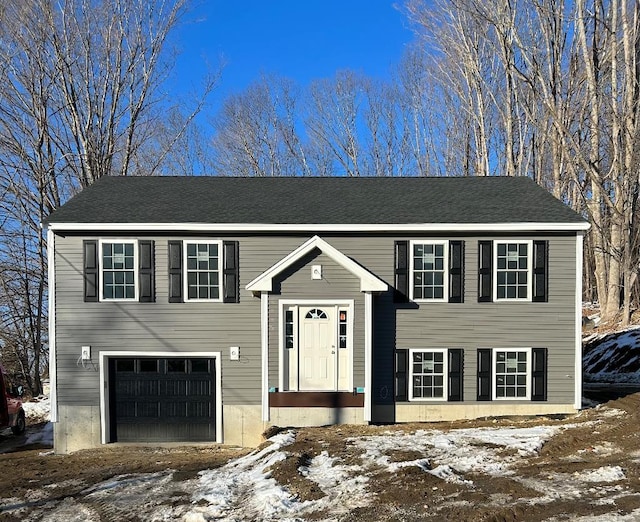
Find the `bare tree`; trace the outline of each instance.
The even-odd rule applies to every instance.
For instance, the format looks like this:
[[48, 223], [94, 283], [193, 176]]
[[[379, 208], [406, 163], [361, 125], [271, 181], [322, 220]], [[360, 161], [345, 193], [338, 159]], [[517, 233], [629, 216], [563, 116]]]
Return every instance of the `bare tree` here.
[[[186, 12], [187, 0], [61, 0], [25, 0], [4, 2], [0, 11], [0, 195], [0, 349], [17, 353], [32, 393], [41, 392], [40, 373], [44, 368], [47, 338], [46, 282], [47, 278], [46, 245], [40, 227], [47, 216], [73, 193], [103, 176], [159, 173], [169, 153], [188, 128], [194, 116], [203, 106], [199, 103], [175, 126], [160, 124], [173, 109], [160, 88], [172, 66], [172, 57], [168, 54], [169, 36]], [[203, 97], [210, 92], [216, 80], [215, 74], [203, 84]]]
[[467, 144], [469, 153], [457, 154], [458, 166], [453, 169], [481, 175], [493, 171], [509, 175], [529, 175], [581, 212], [587, 212], [593, 225], [587, 240], [586, 266], [594, 270], [585, 280], [594, 283], [605, 320], [612, 318], [622, 309], [623, 321], [628, 321], [633, 301], [638, 299], [636, 282], [640, 257], [638, 211], [639, 176], [638, 159], [639, 129], [639, 3], [631, 0], [541, 0], [534, 2], [511, 2], [507, 0], [408, 0], [407, 12], [424, 38], [425, 47], [438, 65], [434, 76], [440, 84], [441, 106], [459, 107], [459, 114], [468, 115], [468, 125], [453, 125], [449, 131], [457, 134], [457, 142]]
[[221, 175], [252, 176], [287, 176], [311, 174], [311, 167], [297, 127], [298, 92], [292, 81], [274, 76], [263, 76], [260, 80], [249, 86], [244, 92], [230, 96], [224, 103], [222, 109], [212, 122], [215, 132], [212, 144], [214, 149], [215, 172]]

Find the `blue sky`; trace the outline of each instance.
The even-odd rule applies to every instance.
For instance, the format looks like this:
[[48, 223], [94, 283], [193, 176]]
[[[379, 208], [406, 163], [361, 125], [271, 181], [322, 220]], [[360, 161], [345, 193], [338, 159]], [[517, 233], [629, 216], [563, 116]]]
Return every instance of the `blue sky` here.
[[331, 77], [338, 70], [348, 68], [379, 78], [387, 78], [390, 68], [399, 60], [406, 45], [413, 40], [413, 34], [404, 15], [395, 8], [392, 0], [205, 0], [190, 13], [189, 19], [176, 36], [180, 55], [177, 62], [176, 75], [180, 89], [189, 90], [190, 85], [196, 85], [206, 70], [204, 65], [207, 61], [214, 66], [222, 56], [226, 63], [220, 84], [213, 97], [218, 102], [227, 95], [241, 91], [263, 73], [275, 74], [293, 79], [303, 86], [313, 79]]

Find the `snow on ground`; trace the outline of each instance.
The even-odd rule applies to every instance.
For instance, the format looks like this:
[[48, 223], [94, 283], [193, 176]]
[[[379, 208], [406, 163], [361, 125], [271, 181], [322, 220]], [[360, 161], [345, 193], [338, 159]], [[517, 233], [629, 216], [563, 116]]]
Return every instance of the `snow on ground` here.
[[[180, 483], [171, 483], [171, 473], [165, 473], [117, 477], [86, 490], [85, 495], [118, 502], [149, 503], [151, 498], [176, 494], [176, 488], [191, 493], [190, 501], [174, 507], [160, 506], [147, 510], [150, 520], [182, 520], [186, 522], [203, 522], [207, 520], [271, 520], [288, 521], [303, 520], [315, 513], [332, 519], [357, 507], [368, 505], [376, 499], [367, 489], [368, 474], [385, 467], [392, 471], [404, 466], [416, 466], [443, 479], [460, 483], [471, 483], [464, 478], [465, 473], [478, 472], [494, 475], [511, 474], [510, 468], [519, 458], [535, 455], [546, 441], [562, 427], [541, 426], [530, 428], [486, 428], [453, 430], [446, 432], [435, 430], [422, 430], [412, 433], [399, 432], [382, 435], [347, 439], [362, 452], [361, 465], [347, 465], [323, 451], [308, 464], [299, 468], [300, 474], [319, 485], [326, 496], [317, 500], [300, 501], [270, 476], [270, 466], [288, 457], [287, 447], [295, 441], [294, 432], [281, 433], [269, 439], [269, 445], [246, 456], [233, 460], [221, 468], [201, 472], [199, 478]], [[67, 503], [47, 513], [51, 520], [63, 515], [69, 520], [94, 520], [79, 503], [75, 512], [71, 503]], [[392, 462], [388, 454], [401, 450], [424, 452], [427, 458], [404, 462]], [[618, 470], [593, 470], [609, 480]], [[594, 480], [595, 475], [587, 474], [585, 481]], [[567, 477], [567, 482], [576, 482], [576, 477]]]
[[[27, 428], [25, 445], [36, 444], [40, 444], [44, 446], [53, 446], [53, 426], [50, 420], [50, 398], [42, 396], [30, 401], [22, 403], [26, 416]], [[45, 423], [41, 428], [37, 429], [33, 425]]]
[[[347, 443], [360, 458], [348, 464], [325, 450], [297, 469], [300, 475], [317, 484], [325, 496], [316, 500], [302, 501], [271, 477], [271, 467], [292, 455], [288, 447], [295, 443], [295, 431], [287, 431], [270, 438], [264, 446], [219, 468], [200, 472], [197, 478], [174, 481], [172, 469], [154, 473], [121, 475], [90, 486], [74, 497], [47, 504], [24, 520], [56, 520], [96, 522], [102, 519], [117, 519], [134, 512], [141, 516], [141, 520], [194, 522], [255, 520], [270, 521], [333, 520], [356, 508], [374, 504], [376, 496], [368, 489], [368, 481], [377, 473], [413, 466], [453, 483], [473, 486], [469, 475], [506, 476], [540, 493], [526, 502], [540, 504], [581, 497], [587, 493], [597, 503], [607, 505], [625, 493], [620, 483], [626, 479], [625, 470], [618, 466], [605, 466], [573, 473], [559, 473], [527, 478], [518, 474], [518, 465], [538, 454], [544, 443], [560, 431], [590, 424], [597, 425], [600, 420], [554, 426], [477, 428], [445, 430], [391, 431], [377, 435], [347, 438]], [[629, 521], [638, 519], [611, 515], [606, 517], [578, 519], [587, 522]], [[607, 453], [613, 449], [604, 446], [589, 450]], [[614, 416], [627, 414], [619, 410], [612, 410]], [[419, 459], [411, 459], [411, 455], [421, 455]]]
[[634, 326], [619, 332], [591, 335], [583, 339], [583, 364], [585, 380], [589, 382], [603, 382], [635, 384], [640, 385], [640, 326]]
[[184, 515], [184, 521], [197, 522], [214, 519], [237, 520], [299, 520], [301, 516], [317, 511], [333, 509], [335, 514], [345, 513], [354, 508], [368, 503], [366, 488], [367, 479], [359, 466], [341, 466], [338, 459], [330, 457], [327, 452], [323, 452], [312, 460], [309, 465], [301, 467], [300, 473], [308, 479], [318, 484], [326, 496], [318, 500], [301, 502], [269, 476], [269, 469], [273, 464], [286, 458], [288, 453], [282, 450], [296, 439], [291, 431], [270, 438], [271, 445], [259, 451], [231, 462], [221, 469], [202, 472], [192, 499], [198, 505]]
[[[379, 466], [387, 466], [391, 472], [409, 465], [416, 465], [447, 481], [461, 483], [470, 483], [461, 477], [464, 473], [477, 472], [494, 475], [509, 474], [510, 465], [517, 461], [519, 456], [531, 456], [538, 452], [546, 440], [562, 428], [557, 427], [541, 426], [542, 427], [502, 429], [485, 428], [452, 430], [448, 432], [419, 430], [412, 434], [396, 433], [385, 436], [365, 437], [351, 440], [355, 445], [365, 451], [364, 458]], [[408, 462], [391, 462], [389, 454], [401, 450], [410, 450], [427, 453], [430, 457], [430, 463], [424, 459]]]
[[23, 407], [25, 411], [26, 415], [27, 424], [34, 424], [44, 422], [49, 422], [50, 418], [50, 401], [49, 397], [41, 396], [29, 401], [23, 402]]

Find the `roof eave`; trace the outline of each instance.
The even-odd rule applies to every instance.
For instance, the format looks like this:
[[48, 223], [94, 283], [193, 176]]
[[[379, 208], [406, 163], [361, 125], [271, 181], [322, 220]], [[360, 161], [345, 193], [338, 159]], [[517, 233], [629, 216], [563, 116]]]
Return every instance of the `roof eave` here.
[[569, 231], [587, 231], [591, 225], [585, 221], [573, 222], [518, 222], [496, 223], [393, 223], [389, 224], [355, 223], [351, 224], [337, 223], [316, 224], [290, 223], [286, 224], [272, 223], [206, 223], [192, 222], [146, 223], [52, 222], [45, 223], [46, 228], [53, 231], [108, 231], [119, 232], [134, 231], [167, 232], [175, 231], [200, 232], [473, 232], [486, 231], [509, 232], [546, 232]]

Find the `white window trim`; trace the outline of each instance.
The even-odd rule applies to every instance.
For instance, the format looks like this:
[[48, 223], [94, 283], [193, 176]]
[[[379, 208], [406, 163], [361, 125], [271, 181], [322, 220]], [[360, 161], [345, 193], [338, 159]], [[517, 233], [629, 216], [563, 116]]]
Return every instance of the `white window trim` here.
[[[100, 302], [139, 302], [139, 251], [138, 240], [134, 239], [123, 239], [115, 238], [113, 239], [99, 239], [98, 260], [98, 270], [99, 298]], [[134, 275], [134, 298], [105, 298], [103, 290], [103, 244], [114, 244], [116, 243], [129, 244], [134, 244], [134, 267], [133, 271]]]
[[[532, 348], [492, 348], [492, 400], [499, 401], [531, 401], [532, 371]], [[496, 389], [497, 387], [497, 374], [496, 370], [497, 362], [497, 352], [523, 352], [527, 353], [527, 364], [526, 387], [526, 397], [497, 397]]]
[[[440, 402], [448, 400], [448, 377], [449, 373], [448, 362], [448, 349], [432, 348], [411, 348], [409, 352], [408, 386], [409, 390], [409, 402]], [[417, 352], [436, 352], [443, 353], [443, 397], [414, 397], [413, 394], [413, 354]]]
[[[449, 301], [449, 270], [449, 240], [426, 240], [411, 240], [409, 244], [409, 284], [410, 300], [419, 303], [440, 303]], [[414, 245], [426, 245], [424, 244], [435, 245], [444, 245], [444, 281], [443, 298], [439, 299], [435, 298], [426, 298], [414, 299]]]
[[[224, 290], [223, 285], [223, 246], [221, 240], [190, 239], [188, 240], [183, 240], [182, 256], [183, 270], [183, 288], [184, 302], [222, 302]], [[218, 250], [219, 298], [215, 299], [209, 298], [188, 298], [188, 275], [189, 271], [187, 267], [187, 245], [190, 244], [214, 244], [218, 245]]]
[[[533, 276], [533, 240], [511, 239], [507, 239], [503, 240], [493, 240], [493, 271], [492, 275], [493, 283], [493, 302], [532, 302], [532, 292], [533, 288], [532, 284]], [[527, 267], [528, 278], [527, 281], [527, 298], [497, 298], [497, 292], [498, 284], [497, 279], [498, 267], [497, 269], [498, 244], [510, 244], [508, 243], [524, 244], [528, 244]]]
[[[354, 300], [310, 299], [295, 300], [287, 299], [280, 299], [278, 305], [278, 351], [279, 355], [278, 376], [278, 392], [299, 392], [297, 385], [294, 389], [285, 389], [289, 384], [285, 383], [284, 366], [284, 358], [291, 349], [287, 349], [284, 336], [285, 326], [286, 310], [290, 309], [294, 310], [294, 332], [296, 332], [296, 337], [294, 337], [294, 348], [297, 355], [298, 353], [298, 340], [297, 335], [299, 332], [298, 326], [299, 316], [299, 306], [306, 306], [317, 305], [320, 307], [334, 306], [336, 311], [335, 329], [336, 355], [338, 348], [338, 315], [340, 310], [345, 310], [348, 312], [347, 319], [347, 331], [348, 335], [347, 344], [347, 348], [349, 351], [349, 362], [350, 366], [348, 390], [339, 390], [337, 384], [338, 376], [336, 370], [335, 375], [336, 389], [332, 392], [349, 391], [353, 390], [354, 386], [353, 378], [354, 374], [353, 362], [354, 352], [353, 342], [354, 330], [355, 304]], [[336, 366], [339, 357], [336, 357]]]

